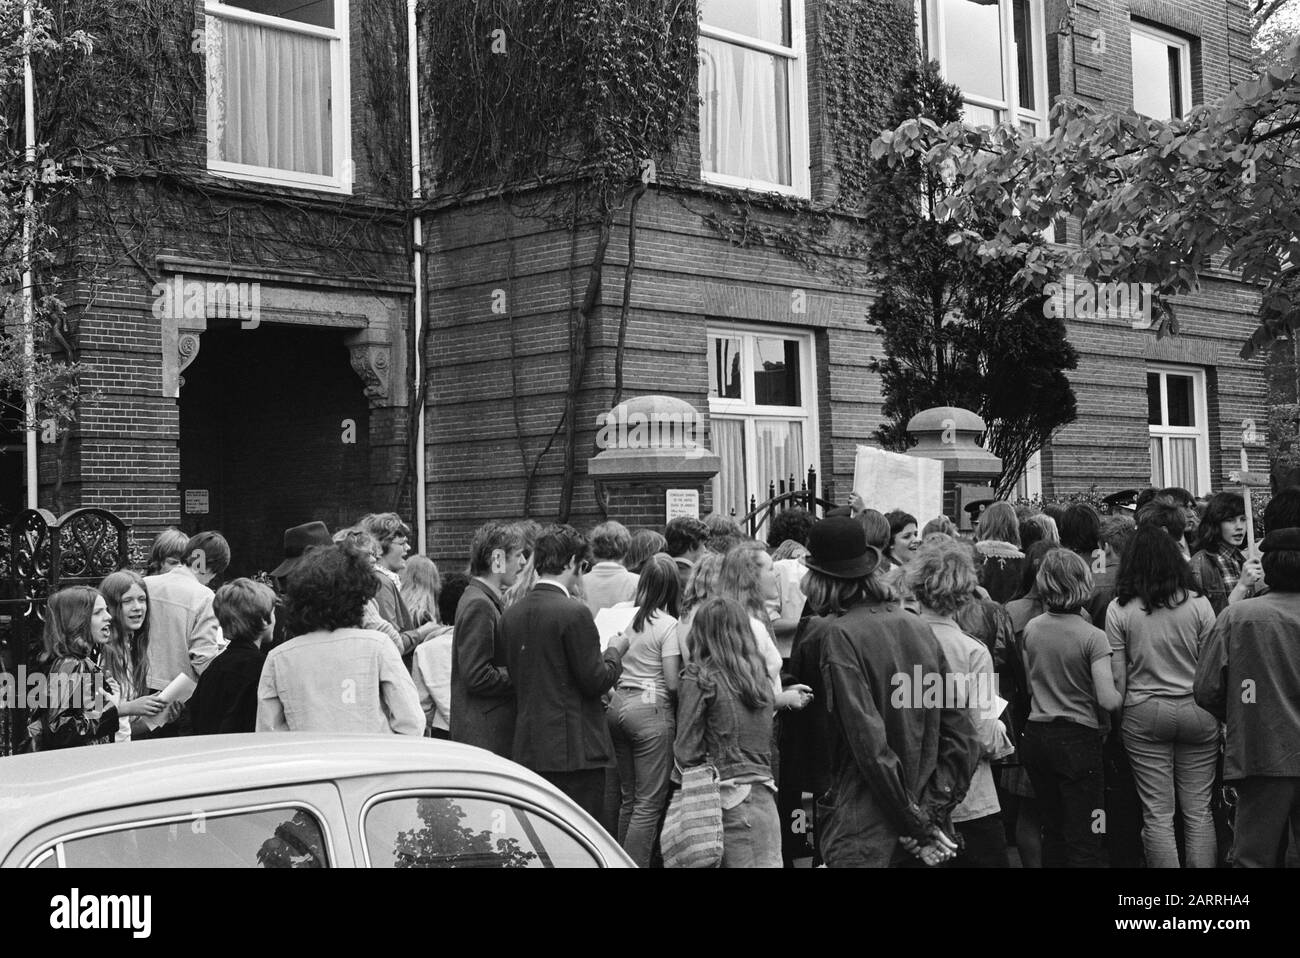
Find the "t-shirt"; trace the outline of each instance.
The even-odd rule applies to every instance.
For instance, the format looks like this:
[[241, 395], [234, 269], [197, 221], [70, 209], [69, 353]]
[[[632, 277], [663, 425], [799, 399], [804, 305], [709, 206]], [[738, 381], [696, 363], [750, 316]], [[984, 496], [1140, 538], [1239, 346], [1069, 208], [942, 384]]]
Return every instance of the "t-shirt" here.
[[[800, 559], [783, 559], [773, 562], [779, 585], [779, 599], [776, 605], [774, 618], [797, 621], [802, 617], [806, 600], [801, 587], [801, 582], [808, 569]], [[789, 658], [793, 643], [793, 632], [788, 638], [776, 640], [779, 653], [785, 658]]]
[[430, 728], [449, 730], [451, 707], [451, 680], [454, 632], [446, 632], [427, 639], [415, 649], [412, 676]]
[[631, 686], [645, 691], [653, 689], [658, 700], [666, 699], [668, 689], [664, 678], [663, 661], [664, 657], [679, 656], [678, 619], [661, 610], [651, 616], [639, 631], [628, 630], [629, 646], [623, 658], [623, 670], [619, 683], [620, 687]]
[[1127, 662], [1127, 681], [1124, 703], [1126, 707], [1139, 703], [1153, 696], [1186, 696], [1191, 694], [1200, 649], [1214, 628], [1215, 616], [1210, 600], [1198, 594], [1173, 608], [1159, 608], [1148, 614], [1140, 599], [1131, 599], [1124, 605], [1113, 599], [1107, 610], [1105, 629], [1111, 650], [1125, 653]]
[[769, 677], [772, 681], [775, 695], [779, 695], [782, 690], [781, 672], [782, 664], [782, 658], [768, 627], [758, 618], [751, 616], [750, 620], [757, 647], [764, 660]]
[[1091, 728], [1099, 728], [1098, 705], [1091, 671], [1093, 663], [1109, 658], [1111, 652], [1104, 633], [1079, 614], [1047, 612], [1029, 622], [1025, 629], [1025, 651], [1032, 703], [1029, 721], [1038, 722], [1066, 719]]

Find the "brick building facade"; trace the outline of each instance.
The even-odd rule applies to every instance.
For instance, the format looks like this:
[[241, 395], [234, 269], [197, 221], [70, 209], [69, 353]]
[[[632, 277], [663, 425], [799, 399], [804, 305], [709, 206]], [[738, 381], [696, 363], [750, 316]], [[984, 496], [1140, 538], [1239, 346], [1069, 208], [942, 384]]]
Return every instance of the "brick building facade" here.
[[[181, 188], [128, 179], [112, 185], [115, 203], [134, 206], [138, 232], [126, 246], [93, 210], [80, 210], [78, 260], [96, 265], [97, 285], [70, 282], [86, 385], [94, 389], [59, 466], [52, 447], [42, 449], [42, 500], [49, 503], [61, 468], [60, 507], [100, 504], [120, 512], [144, 539], [168, 524], [226, 529], [242, 573], [274, 565], [282, 528], [317, 517], [335, 528], [366, 511], [398, 504], [404, 513], [413, 337], [409, 225], [400, 202], [406, 169], [405, 4], [388, 0], [194, 2], [195, 15], [207, 29], [207, 96], [198, 95], [194, 135], [177, 147], [192, 176]], [[880, 383], [866, 368], [881, 346], [866, 322], [872, 292], [832, 267], [812, 270], [772, 246], [736, 244], [711, 218], [744, 191], [828, 201], [837, 191], [833, 113], [842, 99], [828, 84], [825, 25], [831, 0], [708, 0], [702, 4], [701, 111], [640, 204], [623, 373], [623, 397], [667, 393], [707, 414], [709, 447], [723, 460], [720, 477], [704, 490], [702, 508], [738, 509], [776, 480], [814, 468], [844, 496], [851, 484], [855, 448], [880, 424]], [[557, 515], [564, 469], [561, 441], [550, 441], [564, 409], [571, 301], [581, 294], [596, 238], [512, 213], [496, 197], [442, 200], [434, 194], [425, 216], [427, 352], [426, 441], [428, 552], [438, 559], [462, 558], [471, 529], [488, 517], [520, 516], [531, 479], [531, 515], [544, 521]], [[1133, 106], [1135, 62], [1143, 110], [1181, 112], [1221, 95], [1250, 70], [1247, 6], [1237, 0], [916, 0], [875, 0], [882, 17], [921, 14], [914, 34], [967, 94], [969, 115], [1045, 128], [1049, 102], [1065, 93], [1120, 111]], [[1265, 420], [1263, 364], [1237, 358], [1255, 322], [1255, 292], [1224, 273], [1204, 276], [1200, 293], [1176, 302], [1181, 332], [1162, 339], [1114, 320], [1070, 322], [1080, 418], [1056, 437], [1024, 484], [1043, 495], [1147, 485], [1155, 467], [1163, 481], [1217, 490], [1235, 466], [1242, 419]], [[347, 102], [311, 147], [239, 142], [232, 132], [253, 129], [228, 106], [260, 67], [244, 41], [254, 36], [297, 58], [332, 103]], [[601, 416], [614, 404], [614, 369], [628, 242], [626, 215], [615, 222], [587, 341], [588, 367], [579, 389], [572, 522], [582, 526], [601, 518], [596, 488], [586, 474]], [[156, 318], [154, 284], [178, 277], [261, 284], [257, 327], [219, 316]], [[303, 112], [262, 89], [269, 118], [300, 135]], [[1141, 72], [1162, 49], [1168, 90]], [[862, 108], [878, 112], [890, 93], [882, 88]], [[647, 518], [655, 498], [644, 494], [634, 517]], [[225, 102], [215, 127], [206, 110]]]

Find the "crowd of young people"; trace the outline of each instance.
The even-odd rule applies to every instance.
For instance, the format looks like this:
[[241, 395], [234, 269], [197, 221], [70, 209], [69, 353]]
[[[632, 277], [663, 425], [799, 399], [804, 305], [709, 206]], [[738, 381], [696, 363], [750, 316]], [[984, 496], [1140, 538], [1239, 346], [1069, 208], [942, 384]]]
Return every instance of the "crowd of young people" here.
[[[568, 525], [489, 521], [471, 537], [467, 572], [442, 575], [427, 556], [409, 556], [411, 531], [395, 513], [373, 514], [332, 535], [319, 521], [285, 531], [285, 561], [263, 582], [239, 577], [211, 591], [231, 557], [221, 534], [164, 532], [156, 540], [145, 576], [122, 569], [94, 588], [66, 588], [48, 600], [44, 665], [57, 696], [31, 722], [33, 749], [110, 744], [163, 736], [308, 730], [426, 735], [483, 747], [538, 772], [609, 828], [639, 866], [656, 865], [663, 814], [683, 770], [710, 764], [718, 775], [725, 867], [776, 867], [806, 856], [829, 866], [1007, 867], [1013, 847], [1022, 866], [1275, 866], [1294, 857], [1300, 803], [1300, 489], [1283, 490], [1269, 502], [1259, 554], [1247, 554], [1243, 499], [1223, 492], [1199, 504], [1184, 489], [1147, 490], [1135, 511], [1104, 516], [1085, 502], [1025, 510], [993, 502], [964, 537], [949, 518], [878, 512], [859, 500], [818, 520], [799, 508], [770, 516], [763, 544], [723, 516], [672, 519], [661, 531], [605, 522], [585, 534]], [[600, 629], [609, 609], [622, 626]]]

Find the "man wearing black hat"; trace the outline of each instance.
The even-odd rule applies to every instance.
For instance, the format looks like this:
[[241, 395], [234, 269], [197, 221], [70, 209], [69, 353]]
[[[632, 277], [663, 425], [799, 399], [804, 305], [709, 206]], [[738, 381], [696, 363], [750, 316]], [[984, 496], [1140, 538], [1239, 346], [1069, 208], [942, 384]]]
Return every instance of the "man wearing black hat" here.
[[821, 645], [821, 670], [829, 712], [830, 788], [816, 806], [822, 857], [830, 867], [883, 867], [910, 864], [917, 858], [929, 865], [950, 859], [956, 848], [949, 816], [965, 794], [980, 757], [980, 745], [970, 718], [943, 694], [926, 697], [922, 685], [937, 683], [942, 687], [949, 667], [933, 632], [918, 618], [904, 611], [878, 575], [881, 553], [867, 544], [862, 524], [840, 517], [819, 521], [809, 533], [806, 590], [814, 612], [825, 617], [817, 630]]
[[268, 651], [293, 637], [285, 598], [287, 578], [302, 562], [307, 553], [312, 549], [332, 546], [332, 537], [326, 525], [319, 521], [312, 521], [285, 530], [283, 538], [284, 561], [271, 571], [270, 575], [276, 585], [276, 597], [274, 607], [274, 628], [271, 641], [264, 647]]
[[1271, 529], [1260, 546], [1267, 594], [1226, 606], [1200, 654], [1193, 690], [1196, 703], [1227, 723], [1223, 778], [1237, 787], [1238, 799], [1232, 857], [1234, 867], [1280, 867], [1288, 829], [1300, 835], [1300, 634], [1300, 528]]

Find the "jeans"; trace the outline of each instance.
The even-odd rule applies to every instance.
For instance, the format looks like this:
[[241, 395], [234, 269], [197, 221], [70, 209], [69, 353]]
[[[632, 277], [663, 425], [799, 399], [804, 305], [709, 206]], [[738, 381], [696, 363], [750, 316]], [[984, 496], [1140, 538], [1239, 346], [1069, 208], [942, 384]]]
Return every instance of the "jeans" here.
[[666, 806], [675, 735], [675, 716], [665, 696], [620, 689], [613, 693], [607, 715], [617, 758], [621, 797], [617, 828], [618, 838], [624, 849], [640, 868], [650, 867], [654, 844]]
[[1029, 770], [1043, 825], [1043, 863], [1045, 867], [1106, 867], [1105, 834], [1105, 797], [1101, 739], [1098, 730], [1069, 721], [1037, 722], [1026, 722], [1023, 759]]
[[1232, 866], [1238, 868], [1278, 868], [1284, 865], [1282, 849], [1287, 840], [1288, 825], [1293, 841], [1300, 836], [1300, 777], [1251, 776], [1231, 783], [1236, 787], [1238, 798], [1232, 854]]
[[781, 868], [781, 830], [774, 792], [764, 784], [753, 783], [746, 799], [735, 807], [723, 810], [724, 842], [722, 868]]
[[1173, 821], [1176, 797], [1183, 821], [1187, 868], [1215, 868], [1217, 855], [1217, 841], [1210, 808], [1219, 743], [1217, 720], [1195, 704], [1191, 695], [1176, 697], [1153, 696], [1124, 710], [1121, 728], [1143, 812], [1142, 842], [1148, 868], [1179, 868]]

